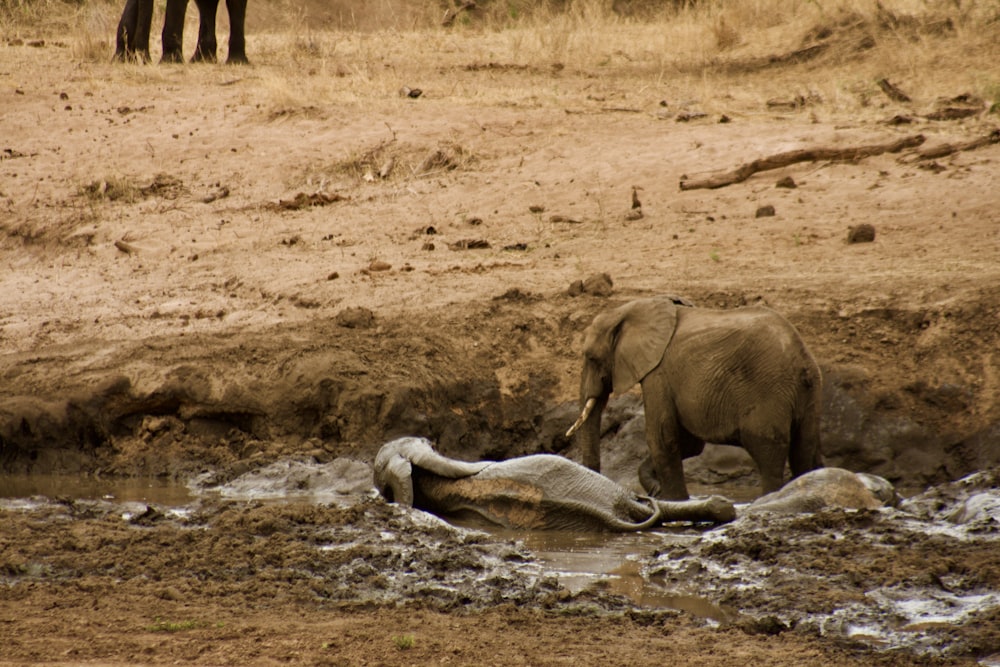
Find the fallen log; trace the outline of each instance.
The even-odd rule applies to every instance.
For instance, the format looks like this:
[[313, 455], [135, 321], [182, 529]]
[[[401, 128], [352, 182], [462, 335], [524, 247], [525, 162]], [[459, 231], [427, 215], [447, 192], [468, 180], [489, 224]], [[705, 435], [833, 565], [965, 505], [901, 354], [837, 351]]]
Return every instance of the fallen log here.
[[884, 143], [842, 148], [834, 148], [822, 147], [789, 151], [758, 159], [742, 165], [731, 171], [720, 173], [699, 179], [689, 179], [685, 176], [680, 179], [680, 190], [707, 189], [716, 189], [744, 181], [756, 173], [785, 167], [799, 162], [822, 161], [854, 161], [886, 153], [894, 153], [921, 145], [925, 139], [924, 135], [918, 134]]
[[929, 160], [944, 157], [959, 152], [977, 149], [990, 144], [1000, 143], [1000, 129], [995, 129], [988, 134], [965, 142], [947, 143], [922, 149], [917, 154], [917, 160]]

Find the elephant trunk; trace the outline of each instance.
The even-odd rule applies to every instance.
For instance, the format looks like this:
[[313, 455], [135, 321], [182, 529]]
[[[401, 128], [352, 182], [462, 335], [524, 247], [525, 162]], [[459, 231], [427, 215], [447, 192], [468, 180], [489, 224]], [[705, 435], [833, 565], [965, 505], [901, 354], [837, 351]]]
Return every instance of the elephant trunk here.
[[736, 516], [735, 507], [730, 501], [720, 496], [711, 496], [704, 498], [677, 501], [656, 501], [659, 505], [662, 521], [684, 521], [718, 523], [726, 523], [734, 520]]
[[585, 466], [600, 473], [600, 430], [602, 414], [608, 399], [607, 395], [595, 397], [590, 397], [585, 402], [580, 416], [567, 433], [568, 437], [576, 434], [582, 457], [582, 461]]

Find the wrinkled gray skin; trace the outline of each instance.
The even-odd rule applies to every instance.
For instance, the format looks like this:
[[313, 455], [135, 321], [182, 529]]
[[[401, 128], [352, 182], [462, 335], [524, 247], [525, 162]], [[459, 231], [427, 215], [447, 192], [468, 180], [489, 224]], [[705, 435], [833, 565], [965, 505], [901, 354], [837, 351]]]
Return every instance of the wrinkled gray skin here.
[[872, 509], [888, 506], [894, 507], [899, 504], [900, 499], [892, 484], [884, 478], [866, 473], [856, 473], [840, 468], [821, 468], [804, 474], [792, 480], [780, 489], [760, 497], [743, 510], [742, 514], [769, 512], [783, 514], [795, 514], [819, 511], [825, 508]]
[[687, 499], [682, 460], [700, 454], [706, 442], [743, 446], [750, 454], [760, 471], [765, 494], [782, 487], [786, 459], [794, 477], [821, 466], [819, 423], [821, 404], [821, 373], [815, 361], [794, 327], [776, 312], [760, 306], [728, 310], [696, 308], [675, 297], [656, 297], [637, 300], [598, 315], [585, 332], [580, 397], [583, 413], [568, 435], [576, 431], [585, 466], [600, 471], [600, 421], [611, 392], [622, 393], [641, 382], [646, 424], [646, 438], [655, 475], [649, 492], [665, 499]]
[[374, 465], [374, 483], [379, 492], [388, 500], [448, 517], [477, 516], [493, 524], [515, 529], [637, 531], [674, 521], [723, 523], [734, 519], [736, 513], [731, 502], [720, 497], [678, 502], [666, 502], [638, 496], [605, 477], [563, 457], [551, 455], [532, 455], [501, 462], [463, 462], [447, 458], [437, 453], [425, 438], [405, 437], [386, 443], [377, 454]]
[[[115, 60], [148, 62], [150, 58], [149, 43], [154, 0], [127, 0], [117, 30]], [[183, 62], [183, 31], [188, 0], [167, 0], [162, 37], [163, 54], [160, 62]], [[192, 62], [215, 62], [217, 58], [216, 19], [219, 0], [195, 0], [199, 13], [199, 34]], [[245, 48], [245, 23], [247, 0], [226, 0], [230, 26], [230, 33], [227, 63], [248, 63]]]

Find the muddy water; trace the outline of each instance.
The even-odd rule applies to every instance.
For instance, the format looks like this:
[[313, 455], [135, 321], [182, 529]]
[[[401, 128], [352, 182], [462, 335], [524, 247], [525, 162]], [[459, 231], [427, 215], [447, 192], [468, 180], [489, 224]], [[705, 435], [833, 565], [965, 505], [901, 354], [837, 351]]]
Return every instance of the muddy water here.
[[[232, 500], [301, 501], [305, 495], [318, 503], [352, 504], [358, 500], [365, 485], [358, 477], [364, 475], [370, 481], [370, 473], [353, 466], [349, 475], [335, 475], [323, 465], [280, 462], [217, 487], [204, 487], [195, 482], [189, 485], [162, 479], [108, 479], [86, 476], [50, 475], [0, 475], [0, 500], [40, 498], [107, 501], [125, 503], [145, 503], [162, 508], [179, 508], [189, 505], [205, 494], [216, 494]], [[521, 541], [537, 558], [539, 563], [565, 587], [575, 593], [592, 586], [626, 597], [642, 607], [679, 609], [719, 622], [730, 620], [731, 613], [697, 597], [676, 595], [642, 576], [636, 558], [661, 549], [688, 543], [696, 539], [703, 531], [681, 528], [623, 534], [611, 533], [540, 532], [512, 531], [479, 523], [458, 525], [489, 532], [499, 538]], [[714, 488], [710, 491], [741, 500], [748, 493], [744, 486], [727, 490]], [[352, 493], [344, 493], [345, 480]], [[691, 489], [696, 495], [704, 491]]]
[[671, 546], [687, 544], [697, 539], [700, 531], [679, 528], [624, 534], [553, 532], [491, 531], [498, 536], [520, 540], [547, 570], [558, 577], [561, 584], [573, 593], [592, 586], [626, 597], [639, 606], [650, 608], [666, 608], [684, 611], [721, 623], [733, 620], [736, 612], [715, 605], [705, 599], [687, 595], [678, 595], [643, 576], [637, 558]]
[[171, 507], [184, 505], [193, 501], [193, 495], [187, 487], [174, 481], [152, 478], [116, 479], [111, 480], [88, 476], [56, 475], [18, 475], [0, 474], [0, 499], [26, 499], [34, 497], [65, 498], [80, 500], [103, 500], [123, 502], [140, 502]]

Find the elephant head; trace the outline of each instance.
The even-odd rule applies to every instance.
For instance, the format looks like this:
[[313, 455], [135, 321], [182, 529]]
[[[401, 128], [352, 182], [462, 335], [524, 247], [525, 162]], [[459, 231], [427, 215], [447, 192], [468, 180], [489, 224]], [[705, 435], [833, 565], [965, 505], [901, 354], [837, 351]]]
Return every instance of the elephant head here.
[[414, 500], [413, 475], [414, 468], [426, 470], [442, 477], [459, 478], [474, 475], [490, 464], [489, 461], [470, 463], [450, 459], [437, 453], [425, 438], [405, 437], [390, 442], [383, 446], [376, 455], [373, 467], [374, 486], [387, 500], [412, 507]]
[[626, 392], [659, 365], [676, 329], [678, 306], [691, 306], [686, 300], [675, 297], [667, 296], [636, 300], [597, 316], [585, 332], [583, 353], [584, 359], [580, 391], [581, 415], [566, 434], [568, 438], [579, 430], [581, 447], [585, 466], [600, 471], [600, 457], [599, 448], [601, 415], [611, 392], [620, 393]]

